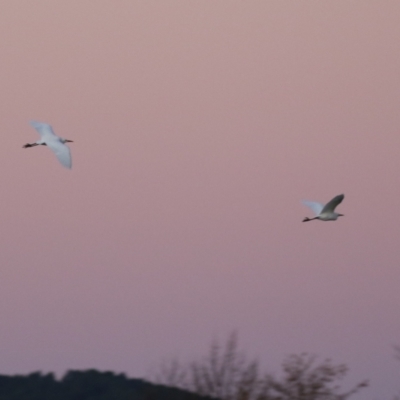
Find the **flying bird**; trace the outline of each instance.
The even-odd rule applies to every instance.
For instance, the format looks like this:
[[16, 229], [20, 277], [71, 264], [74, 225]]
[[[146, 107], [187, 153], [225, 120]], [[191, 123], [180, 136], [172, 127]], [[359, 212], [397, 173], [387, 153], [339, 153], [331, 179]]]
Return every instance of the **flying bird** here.
[[65, 143], [74, 141], [59, 137], [55, 134], [50, 124], [34, 121], [30, 121], [30, 124], [36, 129], [40, 136], [40, 140], [34, 143], [28, 143], [23, 146], [23, 148], [27, 148], [36, 146], [41, 145], [48, 146], [55, 154], [60, 163], [65, 167], [71, 169], [72, 165], [71, 159], [71, 155], [69, 147], [65, 145]]
[[324, 221], [333, 221], [337, 220], [339, 216], [345, 216], [342, 214], [337, 213], [333, 210], [344, 200], [344, 193], [335, 197], [326, 204], [324, 205], [318, 202], [304, 201], [302, 203], [312, 209], [316, 216], [313, 218], [304, 217], [303, 222], [310, 221], [318, 219]]

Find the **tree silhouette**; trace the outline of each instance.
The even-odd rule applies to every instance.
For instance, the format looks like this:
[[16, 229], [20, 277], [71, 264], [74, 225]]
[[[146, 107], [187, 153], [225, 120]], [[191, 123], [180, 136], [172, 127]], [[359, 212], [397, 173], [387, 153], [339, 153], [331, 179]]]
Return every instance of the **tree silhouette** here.
[[266, 378], [267, 400], [345, 400], [363, 388], [369, 386], [367, 381], [360, 382], [351, 389], [343, 393], [338, 382], [343, 379], [348, 371], [348, 367], [344, 364], [338, 365], [333, 365], [329, 359], [321, 363], [316, 365], [316, 357], [305, 353], [290, 356], [283, 362], [283, 377], [278, 379], [270, 375]]
[[238, 348], [237, 334], [234, 332], [228, 337], [225, 346], [221, 346], [218, 341], [213, 341], [207, 355], [199, 361], [183, 364], [176, 359], [163, 363], [155, 376], [155, 381], [168, 385], [185, 389], [203, 396], [209, 396], [224, 400], [345, 400], [368, 385], [367, 381], [360, 382], [346, 392], [341, 390], [340, 382], [346, 375], [349, 369], [344, 365], [333, 365], [329, 359], [317, 364], [315, 356], [304, 353], [287, 357], [284, 361], [282, 367], [283, 372], [282, 377], [278, 378], [270, 374], [261, 374], [259, 363], [256, 359], [248, 360]]
[[20, 375], [12, 376], [0, 375], [0, 400], [213, 400], [176, 388], [170, 388], [160, 385], [155, 385], [140, 379], [132, 379], [128, 378], [123, 374], [116, 374], [112, 372], [101, 372], [93, 369], [85, 371], [68, 371], [61, 380], [56, 380], [53, 374], [42, 375], [39, 371], [25, 376]]

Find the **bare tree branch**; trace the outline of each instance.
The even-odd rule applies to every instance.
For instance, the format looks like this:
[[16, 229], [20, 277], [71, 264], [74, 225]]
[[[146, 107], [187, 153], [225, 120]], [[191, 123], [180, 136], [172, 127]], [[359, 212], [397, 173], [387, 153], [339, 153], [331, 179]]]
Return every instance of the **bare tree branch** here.
[[348, 372], [347, 366], [343, 364], [335, 365], [328, 359], [318, 364], [316, 356], [304, 353], [287, 357], [282, 364], [282, 376], [277, 378], [269, 374], [260, 375], [259, 364], [256, 359], [248, 361], [243, 353], [239, 352], [237, 334], [232, 332], [223, 348], [218, 341], [212, 342], [209, 352], [203, 359], [184, 365], [180, 364], [176, 360], [162, 366], [158, 375], [158, 382], [186, 389], [201, 395], [208, 396], [223, 400], [346, 400], [360, 390], [368, 385], [367, 381], [360, 382], [348, 391], [342, 391], [340, 383]]

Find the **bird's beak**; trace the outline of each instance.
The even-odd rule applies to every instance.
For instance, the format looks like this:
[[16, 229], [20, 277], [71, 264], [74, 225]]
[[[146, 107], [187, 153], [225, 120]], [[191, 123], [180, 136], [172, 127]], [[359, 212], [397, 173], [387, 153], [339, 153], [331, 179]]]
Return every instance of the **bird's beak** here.
[[70, 140], [66, 139], [65, 142], [72, 142], [74, 141]]
[[342, 214], [338, 214], [338, 216], [345, 216]]

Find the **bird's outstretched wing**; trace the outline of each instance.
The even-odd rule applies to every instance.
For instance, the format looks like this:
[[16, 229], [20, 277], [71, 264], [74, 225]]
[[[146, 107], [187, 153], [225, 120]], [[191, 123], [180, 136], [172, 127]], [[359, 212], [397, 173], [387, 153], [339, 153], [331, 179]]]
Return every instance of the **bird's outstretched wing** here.
[[313, 211], [316, 216], [318, 216], [324, 208], [324, 205], [320, 203], [316, 202], [309, 201], [303, 200], [302, 203], [308, 207]]
[[334, 212], [335, 208], [342, 202], [344, 198], [344, 194], [342, 194], [335, 197], [331, 200], [323, 207], [322, 212], [323, 213], [328, 212]]
[[69, 147], [64, 144], [59, 139], [55, 137], [53, 140], [46, 140], [46, 143], [49, 148], [53, 151], [61, 164], [65, 167], [71, 169], [72, 165], [71, 155]]
[[35, 128], [42, 138], [56, 136], [50, 124], [34, 121], [30, 121], [31, 126]]

